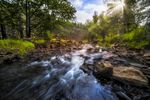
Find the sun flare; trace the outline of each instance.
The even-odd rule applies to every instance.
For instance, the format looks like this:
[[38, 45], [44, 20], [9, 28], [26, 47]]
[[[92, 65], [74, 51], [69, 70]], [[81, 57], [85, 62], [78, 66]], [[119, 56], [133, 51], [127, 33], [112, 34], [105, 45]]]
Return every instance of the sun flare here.
[[109, 13], [110, 15], [114, 14], [119, 13], [123, 14], [124, 13], [124, 9], [126, 5], [125, 4], [125, 0], [114, 0], [116, 1], [112, 1], [108, 3], [108, 4], [110, 8], [109, 9]]

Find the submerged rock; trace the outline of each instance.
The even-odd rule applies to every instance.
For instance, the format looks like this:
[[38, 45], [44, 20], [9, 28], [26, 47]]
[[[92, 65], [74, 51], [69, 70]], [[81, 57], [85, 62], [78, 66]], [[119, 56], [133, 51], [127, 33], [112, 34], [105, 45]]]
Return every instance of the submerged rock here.
[[124, 83], [129, 82], [127, 83], [132, 84], [138, 86], [146, 86], [144, 87], [148, 86], [148, 80], [144, 74], [139, 70], [133, 67], [127, 67], [119, 66], [121, 67], [117, 67], [113, 68], [113, 75], [114, 79], [119, 80], [117, 81], [126, 82]]

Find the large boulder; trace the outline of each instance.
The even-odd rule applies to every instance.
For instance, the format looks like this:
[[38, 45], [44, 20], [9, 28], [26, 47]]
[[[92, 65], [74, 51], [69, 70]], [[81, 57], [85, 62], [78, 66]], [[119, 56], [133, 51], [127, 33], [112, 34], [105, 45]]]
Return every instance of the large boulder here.
[[103, 62], [99, 62], [96, 66], [96, 73], [97, 77], [102, 77], [105, 78], [103, 77], [107, 78], [111, 78], [113, 71], [113, 67], [111, 63], [107, 61], [101, 61]]
[[147, 52], [146, 54], [145, 52], [143, 56], [146, 57], [150, 57], [150, 52]]
[[144, 74], [139, 70], [133, 67], [130, 67], [121, 66], [117, 67], [114, 67], [113, 70], [113, 78], [121, 82], [126, 83], [132, 84], [138, 86], [142, 86], [147, 87], [148, 85], [148, 80]]

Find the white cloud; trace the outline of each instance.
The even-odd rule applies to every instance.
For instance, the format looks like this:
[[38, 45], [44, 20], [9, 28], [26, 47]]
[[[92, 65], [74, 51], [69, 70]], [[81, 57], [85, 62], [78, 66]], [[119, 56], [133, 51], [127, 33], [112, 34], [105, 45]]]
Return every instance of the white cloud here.
[[78, 12], [77, 10], [76, 17], [77, 17], [76, 20], [77, 22], [84, 23], [89, 19], [89, 20], [92, 19], [91, 13], [90, 15], [88, 12], [87, 12], [83, 10], [79, 10]]
[[70, 1], [74, 7], [75, 5], [76, 8], [81, 7], [82, 7], [83, 3], [84, 3], [83, 0], [70, 0]]
[[83, 2], [86, 0], [70, 0], [72, 4], [76, 9], [77, 10], [76, 15], [76, 21], [79, 22], [84, 23], [88, 20], [92, 20], [92, 17], [94, 13], [94, 11], [98, 12], [98, 14], [99, 14], [104, 11], [106, 11], [107, 7], [107, 6], [103, 4], [101, 0], [95, 0], [95, 4], [93, 1], [93, 3], [87, 2]]
[[94, 4], [88, 4], [82, 8], [85, 9], [83, 10], [94, 13], [94, 11], [98, 12], [99, 15], [101, 12], [108, 10], [107, 9], [106, 5]]

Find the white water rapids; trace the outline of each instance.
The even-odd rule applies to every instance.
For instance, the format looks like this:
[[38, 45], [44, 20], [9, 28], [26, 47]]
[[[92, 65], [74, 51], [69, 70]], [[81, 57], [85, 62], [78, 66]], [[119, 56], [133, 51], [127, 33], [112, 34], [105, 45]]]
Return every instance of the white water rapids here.
[[[84, 72], [80, 68], [85, 62], [92, 64], [93, 64], [94, 59], [105, 58], [109, 57], [104, 52], [100, 53], [91, 54], [89, 55], [87, 54], [87, 50], [92, 47], [89, 45], [87, 45], [82, 48], [84, 49], [61, 56], [53, 57], [46, 61], [37, 62], [37, 61], [32, 63], [27, 66], [27, 69], [39, 67], [43, 67], [41, 68], [45, 70], [41, 74], [30, 79], [27, 79], [22, 82], [10, 92], [7, 96], [14, 96], [15, 99], [20, 100], [70, 100], [117, 100], [116, 96], [111, 92], [111, 90], [106, 88], [99, 83], [98, 82], [94, 76], [90, 74], [90, 75]], [[86, 62], [84, 56], [89, 58]]]

